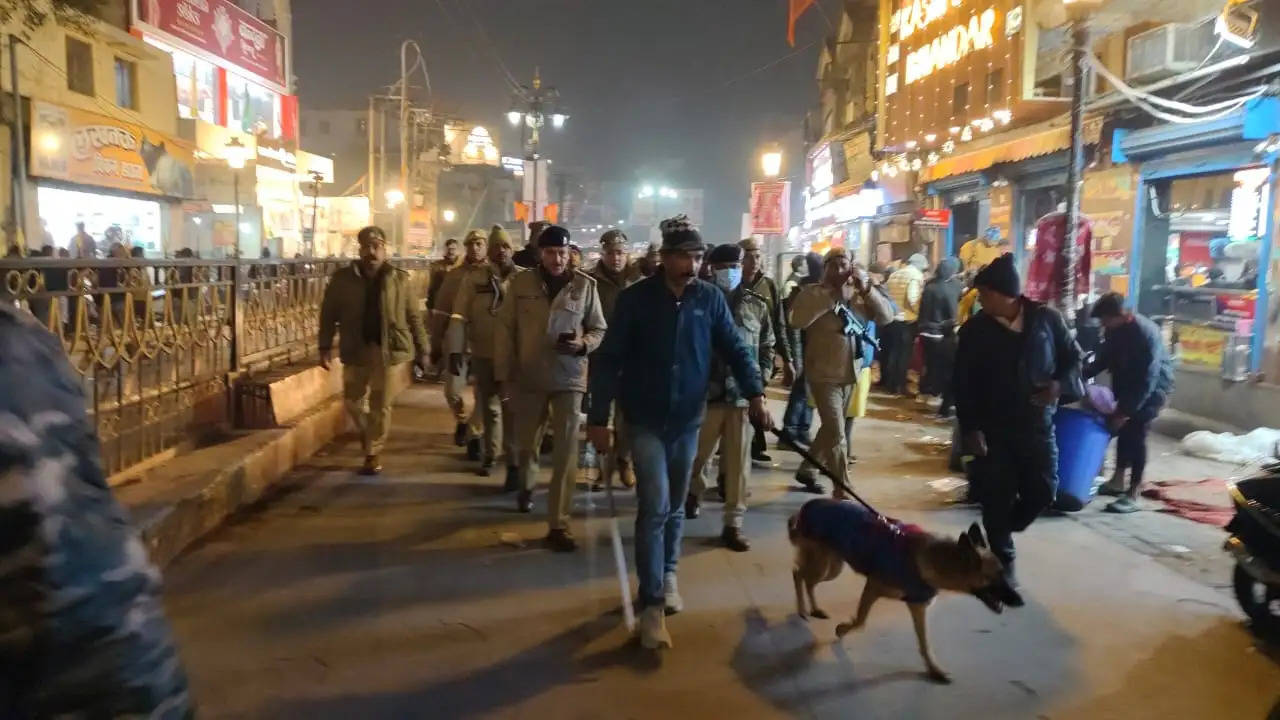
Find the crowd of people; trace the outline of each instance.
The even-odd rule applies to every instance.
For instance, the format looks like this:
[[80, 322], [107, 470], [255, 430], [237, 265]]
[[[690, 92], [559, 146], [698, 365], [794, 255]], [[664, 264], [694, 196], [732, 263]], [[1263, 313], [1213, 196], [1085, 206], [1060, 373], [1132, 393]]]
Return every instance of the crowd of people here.
[[[1087, 366], [1060, 313], [1024, 297], [1012, 254], [994, 254], [999, 234], [986, 233], [978, 249], [931, 264], [919, 253], [891, 266], [860, 266], [843, 247], [799, 257], [783, 292], [764, 272], [756, 240], [709, 247], [682, 215], [662, 223], [662, 245], [632, 261], [624, 232], [609, 229], [599, 240], [599, 261], [584, 270], [581, 251], [564, 227], [532, 222], [527, 245], [516, 251], [505, 229], [473, 230], [430, 266], [425, 322], [404, 273], [388, 264], [385, 235], [374, 226], [359, 233], [360, 259], [334, 276], [324, 299], [320, 336], [321, 362], [328, 365], [338, 335], [348, 404], [364, 439], [364, 474], [378, 474], [391, 411], [386, 387], [391, 368], [414, 359], [440, 376], [455, 420], [454, 437], [483, 477], [505, 462], [504, 490], [513, 493], [519, 512], [532, 513], [542, 454], [552, 455], [546, 507], [548, 548], [563, 553], [577, 549], [569, 515], [577, 483], [583, 427], [600, 464], [598, 485], [616, 480], [637, 492], [636, 546], [642, 638], [649, 647], [671, 643], [662, 616], [682, 609], [676, 576], [684, 519], [698, 516], [713, 481], [724, 507], [721, 543], [735, 552], [750, 549], [743, 525], [752, 462], [769, 459], [763, 433], [774, 425], [764, 403], [764, 387], [778, 374], [790, 389], [778, 448], [804, 451], [831, 474], [836, 498], [850, 488], [854, 420], [864, 412], [876, 362], [882, 390], [891, 395], [909, 395], [909, 368], [919, 368], [919, 394], [939, 397], [938, 415], [954, 414], [990, 541], [1006, 570], [1005, 603], [1018, 604], [1013, 533], [1023, 531], [1054, 499], [1057, 451], [1052, 418], [1057, 404], [1081, 399], [1085, 377], [1110, 370], [1121, 408], [1110, 419], [1121, 439], [1117, 477], [1106, 489], [1123, 496], [1108, 509], [1129, 513], [1143, 472], [1145, 433], [1171, 390], [1166, 355], [1150, 322], [1126, 311], [1119, 296], [1104, 296], [1093, 312], [1107, 328], [1108, 350]], [[795, 477], [810, 492], [823, 493], [818, 466], [805, 459]], [[470, 412], [464, 396], [469, 381], [475, 384]]]

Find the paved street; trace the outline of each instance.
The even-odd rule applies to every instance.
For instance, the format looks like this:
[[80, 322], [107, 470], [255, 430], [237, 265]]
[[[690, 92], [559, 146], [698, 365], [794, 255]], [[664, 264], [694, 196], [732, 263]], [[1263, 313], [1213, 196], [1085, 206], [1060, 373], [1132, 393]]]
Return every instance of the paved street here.
[[[721, 515], [713, 503], [688, 527], [681, 576], [687, 611], [669, 621], [676, 648], [656, 657], [630, 643], [622, 624], [606, 525], [580, 492], [575, 510], [579, 540], [596, 539], [575, 555], [554, 555], [541, 548], [543, 496], [533, 517], [515, 514], [513, 498], [495, 491], [502, 478], [477, 479], [446, 436], [449, 422], [437, 386], [419, 386], [402, 395], [383, 479], [357, 479], [358, 446], [339, 442], [293, 473], [277, 497], [233, 523], [168, 568], [167, 600], [203, 716], [245, 718], [770, 718], [1263, 718], [1280, 697], [1280, 666], [1256, 647], [1227, 591], [1229, 566], [1216, 552], [1222, 531], [1148, 511], [1119, 521], [1088, 511], [1079, 518], [1042, 518], [1019, 542], [1028, 607], [994, 616], [972, 597], [940, 597], [930, 612], [935, 653], [956, 682], [940, 687], [924, 679], [907, 611], [894, 602], [877, 605], [866, 629], [835, 642], [835, 620], [802, 622], [795, 617], [785, 520], [808, 496], [789, 490], [795, 455], [777, 452], [775, 472], [755, 472], [746, 528], [756, 547], [738, 555], [715, 546]], [[883, 510], [937, 531], [958, 532], [976, 517], [975, 510], [945, 504], [925, 483], [949, 473], [931, 438], [946, 437], [946, 427], [922, 421], [911, 405], [880, 402], [856, 430], [856, 486]], [[836, 618], [851, 614], [861, 582], [848, 574], [819, 589], [819, 598]], [[1193, 477], [1222, 467], [1182, 461], [1156, 450], [1148, 476], [1181, 472]]]

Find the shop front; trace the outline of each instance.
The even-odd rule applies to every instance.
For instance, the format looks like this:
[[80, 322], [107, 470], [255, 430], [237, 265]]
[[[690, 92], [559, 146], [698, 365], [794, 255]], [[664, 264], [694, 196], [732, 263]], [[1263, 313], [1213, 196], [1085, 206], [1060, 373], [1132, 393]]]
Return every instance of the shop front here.
[[115, 242], [129, 249], [139, 247], [149, 257], [161, 257], [182, 242], [182, 199], [193, 197], [193, 148], [184, 142], [125, 121], [37, 100], [31, 104], [30, 174], [34, 182], [36, 210], [47, 236], [40, 241], [78, 254], [72, 242], [80, 222], [95, 239], [99, 256], [105, 256]]
[[134, 31], [146, 42], [172, 55], [177, 88], [179, 117], [199, 120], [249, 134], [296, 140], [297, 99], [289, 93], [289, 56], [286, 38], [274, 28], [228, 0], [134, 0]]
[[1243, 110], [1221, 119], [1188, 125], [1159, 126], [1133, 131], [1116, 130], [1113, 161], [1136, 165], [1132, 239], [1127, 260], [1127, 296], [1139, 311], [1162, 320], [1179, 361], [1174, 407], [1242, 427], [1277, 426], [1280, 386], [1241, 382], [1254, 379], [1272, 383], [1280, 376], [1276, 299], [1272, 295], [1279, 271], [1273, 246], [1276, 238], [1276, 137], [1280, 135], [1280, 98], [1250, 100]]
[[837, 247], [848, 249], [856, 261], [865, 264], [871, 262], [874, 233], [873, 220], [884, 201], [884, 190], [870, 179], [874, 170], [869, 133], [864, 130], [845, 132], [829, 140], [818, 143], [808, 158], [809, 180], [805, 196], [805, 215], [796, 238], [806, 251], [822, 253]]

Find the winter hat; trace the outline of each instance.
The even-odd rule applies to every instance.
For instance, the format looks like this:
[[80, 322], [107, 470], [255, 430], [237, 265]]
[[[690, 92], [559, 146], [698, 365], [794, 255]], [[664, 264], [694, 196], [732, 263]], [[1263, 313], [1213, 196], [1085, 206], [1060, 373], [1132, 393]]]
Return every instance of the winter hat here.
[[570, 233], [566, 228], [555, 225], [550, 225], [543, 230], [537, 237], [537, 246], [540, 248], [550, 248], [569, 247], [570, 243]]
[[511, 247], [512, 245], [509, 234], [501, 226], [495, 225], [491, 228], [488, 238], [489, 246], [502, 246]]
[[739, 246], [731, 244], [723, 244], [717, 246], [709, 252], [706, 258], [706, 264], [741, 263], [742, 250]]
[[628, 239], [623, 231], [615, 228], [607, 231], [602, 235], [600, 241], [602, 246], [606, 248], [621, 244], [625, 244]]
[[660, 222], [660, 228], [662, 235], [662, 250], [667, 251], [703, 251], [705, 247], [699, 232], [691, 223], [686, 215], [681, 214]]
[[908, 258], [908, 264], [923, 272], [928, 268], [928, 261], [921, 253], [915, 253]]
[[983, 287], [1009, 297], [1017, 297], [1021, 295], [1020, 279], [1011, 253], [1005, 253], [994, 260], [977, 274], [974, 283], [976, 287]]
[[824, 265], [837, 260], [849, 258], [849, 254], [845, 248], [841, 247], [833, 247], [826, 253], [823, 259]]

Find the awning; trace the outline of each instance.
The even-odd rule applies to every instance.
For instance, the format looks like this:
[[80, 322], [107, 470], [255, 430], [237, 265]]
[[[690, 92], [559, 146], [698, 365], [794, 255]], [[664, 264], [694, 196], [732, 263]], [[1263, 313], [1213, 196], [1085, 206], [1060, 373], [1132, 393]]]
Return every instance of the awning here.
[[[932, 166], [922, 168], [918, 179], [922, 183], [928, 183], [946, 177], [984, 170], [998, 164], [1012, 162], [1053, 153], [1070, 147], [1071, 141], [1069, 124], [1045, 129], [1031, 130], [1011, 139], [977, 150], [944, 158]], [[1101, 135], [1103, 116], [1086, 118], [1084, 126], [1085, 143], [1098, 144]], [[1056, 119], [1051, 123], [1060, 123], [1062, 119]]]

